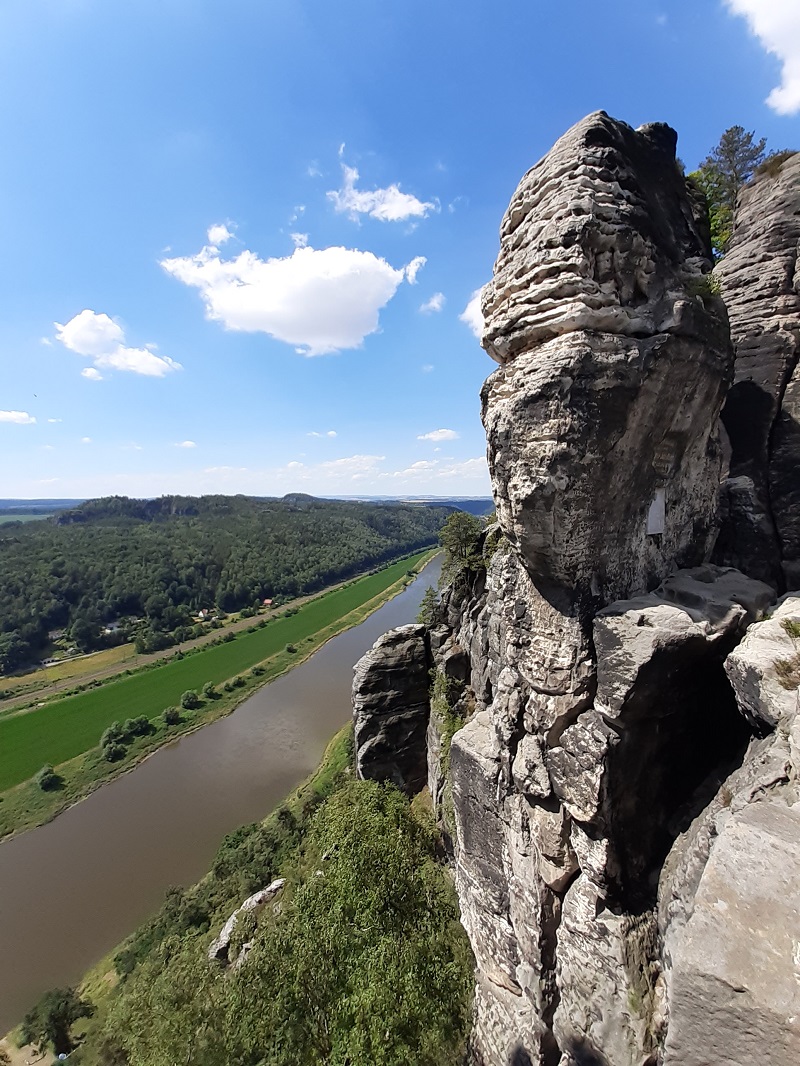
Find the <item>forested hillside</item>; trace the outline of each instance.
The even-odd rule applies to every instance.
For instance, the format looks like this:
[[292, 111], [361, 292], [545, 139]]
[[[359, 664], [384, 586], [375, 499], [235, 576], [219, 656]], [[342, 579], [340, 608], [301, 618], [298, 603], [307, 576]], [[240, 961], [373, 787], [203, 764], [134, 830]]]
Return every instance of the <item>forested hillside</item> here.
[[268, 598], [277, 602], [314, 591], [399, 555], [434, 543], [449, 508], [325, 501], [294, 494], [280, 500], [217, 496], [133, 500], [121, 496], [92, 501], [38, 523], [0, 528], [0, 672], [6, 673], [29, 664], [46, 652], [52, 631], [61, 631], [81, 652], [135, 638], [143, 650], [155, 650], [193, 635], [193, 619], [201, 609], [240, 610]]

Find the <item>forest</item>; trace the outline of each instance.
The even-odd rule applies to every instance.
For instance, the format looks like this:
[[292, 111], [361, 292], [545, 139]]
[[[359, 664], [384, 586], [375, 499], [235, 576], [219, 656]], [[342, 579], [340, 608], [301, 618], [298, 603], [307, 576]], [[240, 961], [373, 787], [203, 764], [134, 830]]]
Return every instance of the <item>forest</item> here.
[[55, 638], [83, 653], [134, 639], [140, 651], [155, 651], [198, 634], [197, 613], [251, 610], [268, 598], [276, 606], [433, 543], [452, 508], [319, 500], [299, 493], [279, 499], [262, 499], [242, 496], [164, 497], [148, 501], [117, 497], [92, 500], [39, 522], [0, 526], [0, 673], [6, 674], [31, 665], [46, 654]]

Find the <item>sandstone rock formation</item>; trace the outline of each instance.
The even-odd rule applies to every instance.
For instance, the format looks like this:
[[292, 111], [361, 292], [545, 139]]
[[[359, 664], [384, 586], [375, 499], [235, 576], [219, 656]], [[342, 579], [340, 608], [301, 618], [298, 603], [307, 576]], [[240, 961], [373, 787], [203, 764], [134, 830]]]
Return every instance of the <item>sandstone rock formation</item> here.
[[232, 963], [236, 965], [241, 963], [251, 947], [248, 943], [243, 944], [236, 958], [230, 958], [230, 948], [236, 928], [243, 916], [250, 913], [257, 914], [280, 893], [285, 884], [285, 879], [279, 878], [249, 897], [232, 913], [223, 926], [219, 934], [213, 941], [208, 950], [208, 960], [220, 962], [224, 964]]
[[800, 275], [797, 264], [800, 251], [800, 153], [795, 155], [760, 174], [740, 193], [730, 250], [714, 270], [730, 316], [731, 332], [736, 352], [735, 382], [728, 395], [722, 417], [732, 445], [730, 479], [726, 493], [729, 512], [717, 546], [716, 559], [773, 583], [776, 588], [800, 586], [800, 484], [796, 475], [800, 454], [800, 373], [796, 367], [800, 358]]
[[423, 787], [427, 778], [426, 734], [429, 715], [430, 656], [424, 626], [412, 624], [400, 627], [383, 635], [355, 667], [353, 685], [353, 707], [357, 775], [362, 779], [389, 780], [411, 795]]
[[[702, 208], [675, 165], [675, 133], [661, 124], [634, 130], [600, 112], [580, 122], [524, 177], [504, 219], [494, 279], [484, 292], [485, 346], [501, 367], [485, 383], [481, 398], [498, 524], [485, 531], [475, 549], [484, 561], [455, 576], [427, 638], [436, 678], [427, 726], [428, 783], [451, 850], [461, 913], [476, 959], [476, 989], [469, 1066], [780, 1066], [800, 1060], [800, 711], [800, 597], [787, 597], [761, 622], [774, 598], [774, 567], [763, 565], [765, 537], [780, 538], [786, 574], [791, 574], [788, 533], [799, 483], [776, 427], [789, 400], [797, 336], [779, 314], [765, 332], [771, 337], [759, 387], [772, 398], [769, 419], [755, 426], [749, 467], [731, 417], [734, 476], [727, 484], [720, 560], [757, 559], [749, 575], [708, 561], [718, 530], [720, 484], [730, 447], [719, 433], [719, 415], [734, 365], [725, 309], [709, 281], [710, 249]], [[777, 284], [785, 311], [795, 298], [791, 240], [768, 229], [767, 251], [750, 246], [750, 269], [785, 245], [782, 266], [764, 267], [766, 293], [747, 329], [755, 336]], [[370, 764], [373, 736], [379, 776], [392, 777], [392, 736], [380, 733], [380, 697], [371, 705], [360, 695], [359, 767]], [[368, 692], [380, 693], [380, 655], [357, 668]], [[399, 730], [401, 764], [410, 759], [405, 727]], [[419, 662], [424, 635], [416, 632], [411, 653]], [[784, 519], [776, 511], [779, 468]], [[747, 537], [730, 530], [746, 521]]]
[[501, 245], [492, 282], [483, 291], [484, 347], [502, 365], [482, 389], [483, 413], [498, 519], [537, 584], [560, 608], [579, 597], [585, 614], [613, 600], [656, 585], [673, 567], [702, 563], [713, 542], [722, 457], [716, 419], [733, 369], [725, 309], [703, 281], [712, 264], [707, 226], [675, 162], [676, 132], [660, 123], [635, 131], [600, 112], [575, 125], [521, 181], [501, 226]]

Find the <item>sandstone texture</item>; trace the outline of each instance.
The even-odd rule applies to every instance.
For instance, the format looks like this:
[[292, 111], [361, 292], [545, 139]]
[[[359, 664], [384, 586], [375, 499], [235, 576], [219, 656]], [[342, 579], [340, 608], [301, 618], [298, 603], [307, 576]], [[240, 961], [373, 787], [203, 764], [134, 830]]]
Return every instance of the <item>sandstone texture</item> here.
[[250, 944], [245, 942], [235, 959], [230, 957], [230, 949], [235, 930], [242, 917], [249, 913], [257, 914], [280, 893], [285, 884], [285, 879], [279, 878], [249, 897], [232, 913], [223, 926], [220, 932], [208, 949], [208, 959], [226, 964], [231, 963], [235, 965], [240, 964], [249, 951]]
[[676, 132], [660, 123], [635, 130], [599, 112], [578, 123], [523, 179], [501, 224], [501, 244], [492, 282], [483, 290], [484, 347], [502, 366], [483, 386], [483, 414], [498, 519], [540, 589], [560, 607], [578, 600], [585, 615], [617, 598], [651, 588], [674, 567], [703, 563], [713, 543], [722, 455], [716, 421], [733, 368], [725, 307], [702, 281], [712, 265], [707, 226], [675, 161]]
[[[737, 381], [768, 394], [770, 415], [737, 438], [735, 399], [720, 429], [720, 409], [732, 379], [733, 353], [725, 308], [709, 282], [710, 250], [702, 205], [675, 165], [675, 133], [661, 124], [634, 129], [599, 112], [578, 123], [523, 179], [503, 222], [494, 279], [484, 291], [485, 348], [499, 364], [481, 394], [497, 521], [482, 533], [471, 564], [443, 591], [436, 626], [408, 637], [409, 662], [433, 662], [430, 711], [387, 682], [400, 708], [413, 701], [420, 708], [413, 746], [399, 730], [398, 766], [423, 743], [431, 795], [451, 853], [461, 915], [476, 961], [474, 1024], [469, 1047], [469, 1066], [783, 1066], [800, 1061], [800, 593], [775, 602], [778, 581], [791, 574], [790, 529], [800, 479], [793, 467], [791, 426], [779, 429], [792, 401], [797, 333], [789, 324], [797, 295], [791, 225], [751, 222], [735, 232], [750, 257], [737, 294], [749, 317], [737, 338]], [[373, 705], [360, 694], [359, 773], [373, 760], [382, 776], [407, 779], [394, 765], [391, 731], [381, 732], [381, 682], [375, 680]], [[789, 211], [791, 159], [777, 178], [775, 220]], [[379, 644], [357, 668], [355, 694], [374, 668], [381, 675]], [[744, 372], [742, 336], [770, 338], [752, 348], [750, 378]], [[734, 291], [735, 259], [721, 285]]]
[[390, 780], [409, 795], [419, 791], [427, 782], [427, 760], [426, 737], [429, 714], [430, 653], [424, 625], [406, 625], [384, 634], [355, 666], [352, 692], [357, 776], [363, 779]]
[[800, 485], [796, 473], [800, 456], [800, 376], [796, 370], [800, 353], [800, 274], [797, 267], [800, 248], [800, 154], [795, 154], [778, 167], [758, 175], [740, 194], [730, 249], [714, 270], [730, 316], [731, 333], [736, 352], [735, 381], [727, 397], [722, 417], [732, 445], [730, 476], [738, 483], [729, 485], [730, 509], [720, 537], [715, 558], [773, 583], [777, 589], [800, 587]]

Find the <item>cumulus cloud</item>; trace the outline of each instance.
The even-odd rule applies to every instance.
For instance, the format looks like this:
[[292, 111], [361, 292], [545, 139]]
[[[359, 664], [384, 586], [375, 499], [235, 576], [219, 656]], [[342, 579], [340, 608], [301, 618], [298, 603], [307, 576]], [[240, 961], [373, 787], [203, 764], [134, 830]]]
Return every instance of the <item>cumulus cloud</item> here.
[[342, 168], [343, 176], [342, 187], [338, 190], [327, 191], [327, 198], [333, 202], [336, 212], [348, 213], [352, 219], [357, 219], [361, 213], [382, 221], [401, 221], [414, 218], [423, 218], [438, 207], [434, 202], [423, 202], [413, 195], [402, 192], [397, 184], [373, 190], [360, 190], [355, 187], [359, 177], [358, 169], [343, 164]]
[[479, 340], [483, 335], [483, 311], [481, 311], [481, 294], [484, 289], [476, 289], [470, 297], [467, 305], [458, 317], [461, 322], [468, 326]]
[[47, 421], [52, 424], [61, 423], [63, 420], [59, 418], [48, 418]]
[[209, 319], [220, 322], [226, 329], [250, 332], [263, 332], [294, 347], [303, 355], [314, 356], [360, 347], [366, 337], [379, 329], [379, 311], [392, 299], [404, 278], [412, 282], [424, 260], [415, 259], [404, 268], [394, 269], [386, 260], [371, 253], [334, 246], [319, 250], [309, 247], [296, 247], [291, 256], [264, 260], [247, 249], [231, 260], [222, 260], [216, 248], [206, 246], [196, 255], [162, 260], [161, 267], [178, 280], [199, 290]]
[[437, 292], [421, 305], [419, 311], [424, 314], [429, 314], [439, 312], [443, 309], [446, 299], [443, 293]]
[[81, 372], [81, 376], [89, 380], [98, 381], [104, 380], [102, 376], [96, 368], [92, 367], [86, 367]]
[[309, 234], [293, 232], [290, 236], [295, 246], [299, 248], [306, 247], [309, 241]]
[[325, 432], [312, 431], [307, 434], [309, 437], [318, 438], [335, 438], [337, 435], [337, 431], [333, 430], [330, 430]]
[[0, 422], [24, 425], [37, 423], [35, 417], [26, 412], [11, 410], [0, 411]]
[[417, 436], [418, 440], [437, 442], [448, 440], [454, 440], [459, 438], [459, 434], [455, 431], [451, 429], [439, 429]]
[[[181, 368], [180, 364], [165, 356], [159, 356], [146, 348], [132, 348], [125, 345], [125, 337], [122, 328], [106, 314], [99, 314], [86, 308], [65, 324], [54, 323], [57, 331], [57, 339], [70, 350], [92, 359], [96, 368], [124, 371], [152, 377], [161, 377], [170, 372]], [[85, 377], [96, 379], [91, 375], [84, 373]]]
[[83, 444], [87, 445], [92, 443], [92, 438], [91, 438], [87, 436], [81, 438], [80, 442]]
[[212, 224], [207, 231], [208, 240], [211, 245], [218, 246], [226, 242], [232, 238], [233, 234], [226, 224]]
[[766, 50], [777, 57], [781, 63], [781, 84], [770, 92], [766, 102], [776, 112], [783, 115], [791, 115], [800, 111], [800, 6], [795, 0], [724, 0], [726, 7], [734, 14], [745, 18], [752, 33]]
[[192, 449], [197, 447], [196, 442], [189, 440], [183, 440], [185, 441], [175, 443], [174, 446], [179, 448], [186, 449]]

